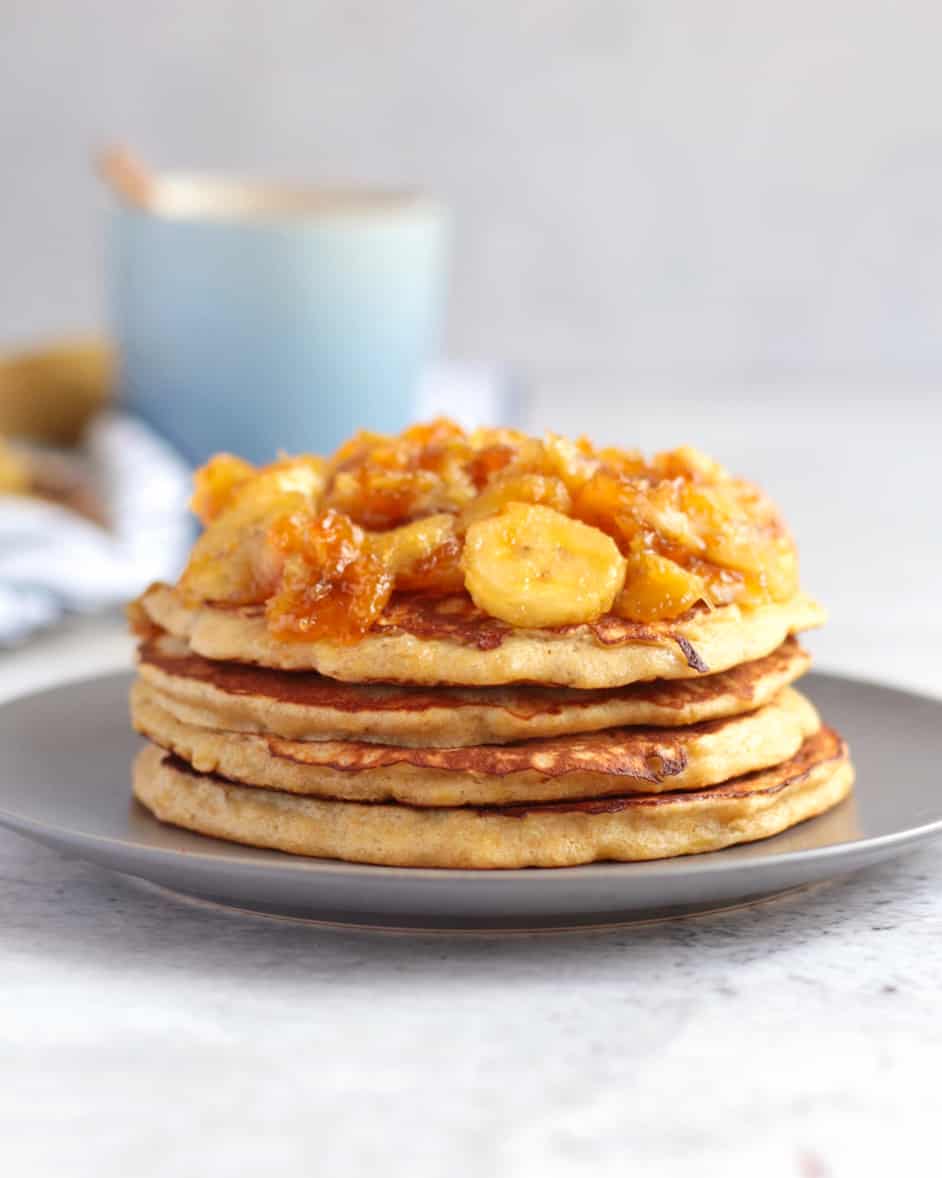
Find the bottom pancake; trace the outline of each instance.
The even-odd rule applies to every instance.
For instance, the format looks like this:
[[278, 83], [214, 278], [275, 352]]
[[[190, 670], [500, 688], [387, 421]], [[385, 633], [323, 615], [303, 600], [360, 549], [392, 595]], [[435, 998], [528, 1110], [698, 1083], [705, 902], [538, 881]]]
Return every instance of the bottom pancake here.
[[134, 762], [134, 794], [161, 821], [222, 839], [301, 855], [393, 866], [493, 869], [572, 866], [601, 860], [636, 861], [699, 853], [769, 837], [835, 806], [847, 796], [853, 784], [853, 771], [844, 742], [833, 730], [823, 728], [808, 738], [794, 757], [773, 768], [751, 773], [701, 791], [621, 796], [601, 799], [512, 806], [432, 808], [322, 800], [232, 783], [212, 775], [199, 774], [183, 761], [149, 744]]

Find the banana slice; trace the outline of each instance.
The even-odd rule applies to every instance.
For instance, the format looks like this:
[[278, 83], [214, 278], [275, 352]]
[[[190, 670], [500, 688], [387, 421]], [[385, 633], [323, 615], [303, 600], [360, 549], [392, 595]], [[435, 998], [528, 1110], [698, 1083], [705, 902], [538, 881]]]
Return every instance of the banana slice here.
[[569, 514], [572, 504], [571, 497], [562, 479], [535, 473], [525, 473], [507, 476], [497, 476], [460, 513], [458, 519], [460, 529], [464, 530], [476, 521], [498, 513], [510, 502], [544, 505], [565, 514]]
[[445, 513], [439, 513], [385, 532], [368, 534], [368, 542], [371, 551], [382, 560], [389, 572], [396, 576], [412, 572], [418, 565], [432, 557], [435, 552], [455, 537], [455, 516]]
[[597, 529], [570, 518], [553, 509], [538, 505], [511, 503], [500, 513], [472, 524], [467, 531], [463, 559], [466, 586], [476, 605], [487, 613], [518, 627], [537, 628], [591, 622], [609, 610], [625, 579], [625, 562], [613, 540]]

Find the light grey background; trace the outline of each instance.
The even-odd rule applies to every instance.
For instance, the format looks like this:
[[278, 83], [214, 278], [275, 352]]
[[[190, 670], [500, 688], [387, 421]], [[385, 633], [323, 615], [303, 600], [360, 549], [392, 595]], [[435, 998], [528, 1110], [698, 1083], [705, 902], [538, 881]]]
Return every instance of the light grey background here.
[[304, 179], [419, 183], [451, 201], [459, 222], [448, 349], [463, 359], [507, 362], [536, 388], [596, 404], [639, 391], [806, 389], [871, 396], [890, 390], [934, 390], [942, 377], [940, 228], [942, 224], [942, 8], [915, 0], [795, 0], [787, 5], [731, 0], [488, 0], [444, 4], [431, 0], [242, 0], [163, 0], [6, 0], [0, 6], [0, 134], [2, 141], [0, 343], [100, 321], [100, 195], [88, 165], [93, 149], [110, 140], [125, 140], [160, 165], [220, 168]]

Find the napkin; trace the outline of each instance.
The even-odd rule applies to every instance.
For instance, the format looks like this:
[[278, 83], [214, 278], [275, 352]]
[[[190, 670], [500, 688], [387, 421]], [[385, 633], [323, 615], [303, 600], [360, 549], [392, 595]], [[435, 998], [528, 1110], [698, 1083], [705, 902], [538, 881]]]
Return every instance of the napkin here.
[[107, 527], [101, 527], [66, 508], [31, 496], [0, 495], [0, 645], [15, 645], [35, 631], [59, 621], [65, 614], [96, 612], [122, 604], [155, 580], [175, 578], [184, 564], [193, 536], [193, 524], [187, 509], [191, 471], [171, 447], [140, 421], [120, 413], [107, 413], [94, 420], [85, 434], [84, 454], [107, 520]]

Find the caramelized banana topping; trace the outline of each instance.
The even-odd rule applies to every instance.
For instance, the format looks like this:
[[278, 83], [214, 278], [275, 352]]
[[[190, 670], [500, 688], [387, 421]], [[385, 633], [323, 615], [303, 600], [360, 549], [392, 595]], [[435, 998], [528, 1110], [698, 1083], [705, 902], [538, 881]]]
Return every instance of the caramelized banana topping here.
[[733, 477], [707, 456], [687, 446], [646, 459], [639, 451], [604, 448], [554, 435], [539, 439], [508, 428], [465, 431], [446, 418], [409, 428], [397, 437], [360, 432], [327, 460], [306, 454], [259, 468], [231, 455], [218, 455], [196, 474], [193, 508], [205, 526], [178, 587], [188, 601], [264, 607], [271, 631], [286, 640], [358, 641], [382, 614], [395, 590], [444, 596], [467, 592], [480, 610], [515, 627], [542, 628], [594, 622], [607, 613], [642, 622], [675, 619], [699, 603], [712, 607], [736, 603], [745, 607], [789, 599], [798, 589], [797, 555], [791, 538], [772, 504], [753, 485]]

